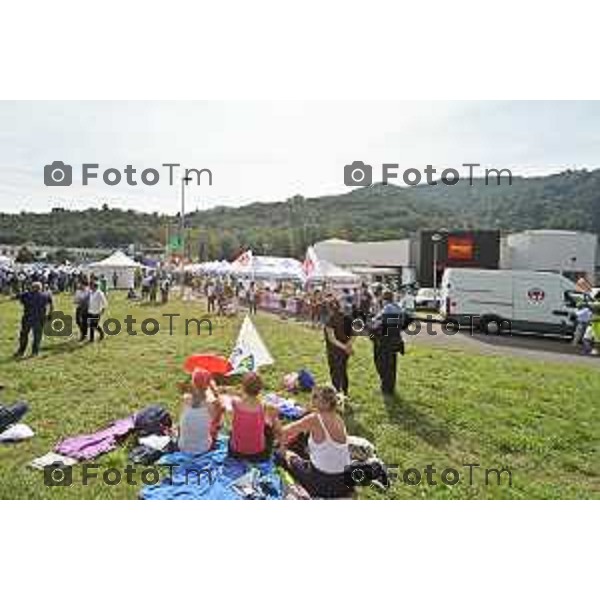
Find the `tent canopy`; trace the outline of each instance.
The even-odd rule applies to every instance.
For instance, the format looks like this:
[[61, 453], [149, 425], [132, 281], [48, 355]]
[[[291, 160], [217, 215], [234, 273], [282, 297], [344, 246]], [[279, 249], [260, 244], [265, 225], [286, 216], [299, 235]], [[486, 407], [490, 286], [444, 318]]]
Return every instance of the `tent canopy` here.
[[121, 251], [115, 251], [113, 254], [100, 261], [95, 262], [90, 264], [89, 267], [94, 268], [136, 268], [140, 266], [137, 262], [126, 255]]
[[271, 256], [260, 256], [250, 255], [248, 259], [243, 263], [235, 260], [232, 264], [232, 273], [236, 275], [259, 279], [278, 279], [303, 280], [302, 264], [297, 260], [292, 258]]
[[[142, 266], [119, 250], [108, 257], [100, 261], [92, 263], [86, 268], [97, 276], [104, 276], [107, 280], [108, 288], [114, 288], [127, 289], [133, 287], [134, 283], [134, 275], [136, 268]], [[116, 286], [114, 279], [116, 275]]]

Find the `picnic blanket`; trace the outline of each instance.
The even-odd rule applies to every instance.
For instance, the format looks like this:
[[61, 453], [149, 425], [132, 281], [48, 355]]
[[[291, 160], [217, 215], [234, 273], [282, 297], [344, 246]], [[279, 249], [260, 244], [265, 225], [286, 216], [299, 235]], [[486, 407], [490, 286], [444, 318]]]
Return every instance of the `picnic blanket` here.
[[[207, 453], [197, 455], [178, 452], [166, 454], [155, 464], [165, 467], [166, 474], [159, 484], [142, 487], [140, 498], [146, 500], [169, 500], [173, 499], [206, 500], [275, 499], [283, 499], [282, 483], [275, 466], [271, 460], [253, 463], [228, 456], [228, 437], [220, 435], [217, 440], [215, 448]], [[255, 488], [254, 494], [248, 488]]]
[[120, 439], [124, 437], [134, 429], [134, 417], [133, 415], [123, 419], [116, 421], [109, 427], [103, 430], [90, 434], [82, 435], [66, 439], [58, 443], [55, 448], [55, 452], [61, 455], [73, 458], [77, 460], [89, 460], [114, 449]]

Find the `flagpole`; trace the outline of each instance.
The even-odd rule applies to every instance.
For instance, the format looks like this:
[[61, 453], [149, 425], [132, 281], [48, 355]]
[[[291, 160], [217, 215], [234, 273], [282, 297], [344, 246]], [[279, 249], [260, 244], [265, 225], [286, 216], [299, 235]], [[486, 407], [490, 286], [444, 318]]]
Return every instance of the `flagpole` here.
[[181, 282], [181, 290], [182, 298], [184, 293], [185, 273], [184, 267], [185, 249], [185, 186], [187, 182], [192, 181], [191, 177], [187, 176], [182, 178], [181, 203], [180, 226], [180, 242], [181, 260], [180, 264]]

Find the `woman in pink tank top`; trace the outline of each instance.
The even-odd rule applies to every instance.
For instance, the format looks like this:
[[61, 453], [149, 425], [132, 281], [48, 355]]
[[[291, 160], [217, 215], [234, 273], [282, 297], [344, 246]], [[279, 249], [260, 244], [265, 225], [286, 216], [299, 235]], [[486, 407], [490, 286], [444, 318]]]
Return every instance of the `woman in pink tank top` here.
[[271, 429], [279, 431], [280, 427], [276, 410], [266, 406], [259, 395], [262, 390], [262, 381], [256, 373], [247, 373], [242, 380], [242, 396], [232, 398], [232, 422], [230, 442], [230, 451], [234, 456], [259, 459], [266, 458], [269, 448], [267, 437]]
[[232, 420], [231, 443], [231, 448], [236, 454], [251, 455], [264, 453], [266, 444], [265, 435], [265, 427], [266, 423], [265, 414], [265, 410], [260, 399], [254, 407], [244, 398], [234, 398], [232, 402], [233, 416]]

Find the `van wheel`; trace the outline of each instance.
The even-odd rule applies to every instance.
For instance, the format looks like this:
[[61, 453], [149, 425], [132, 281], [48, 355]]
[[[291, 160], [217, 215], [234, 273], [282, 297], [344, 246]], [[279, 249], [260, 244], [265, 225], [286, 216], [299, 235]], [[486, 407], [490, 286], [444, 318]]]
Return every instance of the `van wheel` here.
[[486, 334], [491, 335], [499, 335], [501, 331], [500, 322], [498, 318], [492, 317], [483, 317], [480, 322], [480, 326], [482, 331]]

